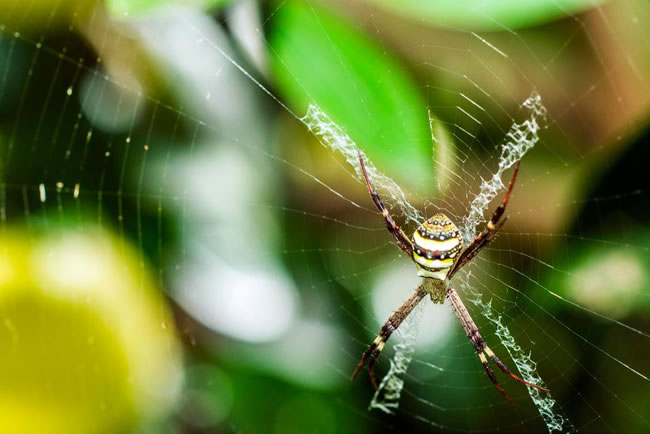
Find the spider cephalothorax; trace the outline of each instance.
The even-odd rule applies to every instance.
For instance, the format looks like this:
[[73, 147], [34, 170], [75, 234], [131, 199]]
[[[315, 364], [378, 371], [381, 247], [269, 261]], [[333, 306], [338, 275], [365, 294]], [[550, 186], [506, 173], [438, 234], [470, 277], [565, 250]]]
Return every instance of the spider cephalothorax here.
[[374, 378], [373, 367], [390, 336], [428, 293], [434, 303], [441, 303], [447, 298], [474, 348], [490, 380], [506, 399], [511, 400], [504, 390], [499, 384], [493, 371], [488, 362], [490, 358], [498, 368], [515, 380], [528, 386], [547, 391], [544, 387], [526, 381], [511, 372], [487, 345], [455, 289], [450, 285], [450, 281], [458, 270], [468, 263], [486, 246], [491, 242], [507, 220], [503, 215], [515, 182], [519, 166], [517, 162], [504, 199], [494, 212], [485, 229], [474, 238], [467, 248], [463, 250], [463, 240], [457, 227], [444, 214], [436, 214], [420, 225], [414, 233], [412, 239], [408, 238], [402, 229], [396, 224], [369, 180], [361, 153], [359, 153], [360, 164], [371, 198], [385, 219], [387, 228], [399, 246], [415, 263], [423, 281], [411, 296], [395, 311], [384, 324], [376, 338], [364, 353], [352, 376], [354, 378], [367, 361], [371, 382], [377, 388]]
[[418, 269], [418, 276], [431, 278], [443, 281], [446, 279], [449, 272], [458, 259], [461, 250], [463, 246], [463, 240], [457, 227], [443, 214], [436, 214], [419, 226], [413, 235], [413, 258]]

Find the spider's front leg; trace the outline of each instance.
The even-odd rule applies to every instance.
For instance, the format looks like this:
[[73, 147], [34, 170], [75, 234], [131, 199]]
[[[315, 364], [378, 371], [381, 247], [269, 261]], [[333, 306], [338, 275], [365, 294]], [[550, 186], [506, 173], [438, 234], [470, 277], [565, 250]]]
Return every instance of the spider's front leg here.
[[486, 227], [472, 242], [462, 253], [449, 274], [448, 279], [451, 279], [455, 273], [472, 260], [483, 248], [489, 244], [507, 221], [508, 217], [502, 218], [509, 200], [512, 191], [516, 180], [520, 165], [520, 161], [516, 161], [515, 168], [509, 183], [508, 189], [501, 204], [497, 208], [493, 214]]
[[401, 324], [404, 320], [424, 297], [427, 293], [422, 284], [417, 289], [389, 318], [382, 327], [379, 334], [370, 346], [364, 353], [361, 360], [352, 375], [352, 381], [356, 377], [367, 361], [370, 380], [376, 391], [377, 385], [374, 377], [373, 368], [376, 361], [390, 336]]
[[447, 298], [449, 299], [453, 309], [467, 335], [475, 349], [482, 364], [489, 378], [494, 385], [511, 404], [513, 404], [512, 400], [498, 382], [494, 373], [487, 360], [488, 356], [498, 366], [500, 370], [518, 382], [537, 389], [548, 392], [548, 389], [531, 383], [524, 380], [510, 371], [506, 366], [493, 352], [487, 345], [470, 315], [456, 291], [453, 287], [449, 287], [447, 294]]
[[375, 205], [382, 214], [385, 220], [388, 231], [391, 233], [400, 248], [412, 259], [413, 255], [413, 248], [412, 243], [400, 227], [395, 223], [381, 199], [374, 189], [368, 177], [367, 173], [361, 152], [359, 150], [358, 152], [360, 164], [362, 171], [368, 190]]
[[[370, 379], [374, 388], [377, 389], [377, 385], [374, 378], [373, 369], [375, 363], [390, 336], [401, 324], [427, 293], [423, 285], [420, 285], [414, 294], [409, 297], [389, 318], [383, 326], [376, 338], [370, 346], [364, 353], [361, 360], [352, 375], [353, 380], [363, 367], [367, 361]], [[387, 229], [391, 234], [401, 249], [413, 260], [413, 245], [402, 229], [395, 223], [380, 197], [374, 189], [369, 179], [361, 152], [358, 151], [360, 165], [368, 190], [375, 205], [385, 219]]]

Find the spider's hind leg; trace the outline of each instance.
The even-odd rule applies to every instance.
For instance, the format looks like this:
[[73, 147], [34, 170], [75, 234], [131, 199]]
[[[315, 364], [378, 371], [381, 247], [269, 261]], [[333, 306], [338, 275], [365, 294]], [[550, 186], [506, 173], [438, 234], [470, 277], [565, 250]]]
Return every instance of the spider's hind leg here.
[[532, 383], [526, 381], [521, 378], [510, 371], [506, 366], [490, 349], [486, 344], [484, 350], [488, 357], [490, 357], [494, 362], [504, 373], [512, 378], [517, 381], [528, 386], [544, 391], [548, 392], [548, 389]]
[[372, 384], [375, 389], [378, 387], [374, 377], [373, 368], [379, 356], [391, 334], [399, 327], [404, 320], [424, 297], [427, 293], [422, 284], [389, 318], [382, 327], [378, 335], [368, 349], [364, 353], [360, 361], [352, 375], [352, 381], [356, 377], [367, 361], [368, 365], [369, 376]]
[[384, 347], [388, 338], [394, 329], [390, 323], [390, 319], [382, 326], [382, 330], [370, 346], [364, 353], [361, 360], [352, 375], [351, 379], [354, 380], [365, 364], [368, 360], [368, 368], [370, 380], [375, 390], [378, 388], [374, 375], [373, 368], [376, 361]]
[[[477, 353], [486, 373], [491, 381], [497, 389], [511, 405], [515, 406], [514, 405], [513, 401], [505, 391], [501, 385], [499, 384], [494, 372], [488, 363], [486, 355], [484, 351], [479, 351], [477, 347]], [[487, 348], [487, 346], [484, 347]]]
[[511, 404], [513, 404], [512, 400], [498, 382], [494, 373], [488, 362], [488, 357], [506, 374], [515, 380], [528, 386], [544, 391], [548, 391], [548, 389], [531, 383], [524, 380], [510, 371], [506, 366], [494, 353], [487, 345], [458, 294], [453, 287], [449, 287], [447, 294], [453, 309], [467, 335], [475, 349], [482, 364], [489, 378], [494, 385]]

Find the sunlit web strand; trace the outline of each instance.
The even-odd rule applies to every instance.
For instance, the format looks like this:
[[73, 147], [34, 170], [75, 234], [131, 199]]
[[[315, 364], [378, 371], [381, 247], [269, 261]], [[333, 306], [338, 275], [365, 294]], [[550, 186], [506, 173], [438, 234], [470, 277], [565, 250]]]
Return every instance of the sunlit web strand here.
[[[536, 303], [527, 295], [513, 286], [507, 285], [511, 289], [524, 297], [524, 298], [532, 303], [542, 311], [547, 314], [573, 334], [580, 339], [609, 358], [627, 369], [631, 372], [644, 379], [650, 381], [649, 377], [636, 370], [621, 360], [615, 357], [594, 344], [578, 333], [574, 331], [552, 315], [551, 313], [542, 306]], [[515, 268], [502, 264], [496, 264], [501, 267], [506, 268], [514, 272], [555, 296], [555, 295], [536, 281]], [[611, 319], [603, 317], [622, 326], [638, 333], [644, 336], [649, 336], [644, 333]], [[591, 311], [587, 308], [581, 307], [582, 309], [601, 317], [601, 315]], [[489, 276], [491, 277], [498, 280], [495, 276]], [[500, 283], [505, 284], [504, 282], [499, 281]]]
[[200, 38], [198, 42], [207, 42], [208, 45], [213, 48], [230, 63], [237, 68], [240, 72], [277, 103], [286, 111], [296, 119], [301, 120], [299, 116], [294, 112], [285, 104], [253, 76], [234, 59], [220, 47], [209, 39], [204, 36], [194, 25], [186, 21], [192, 29]]
[[[650, 334], [644, 332], [620, 321], [598, 312], [585, 307], [564, 297], [549, 289], [522, 273], [517, 271], [520, 275], [524, 276], [529, 280], [544, 290], [549, 294], [574, 307], [593, 315], [618, 325], [631, 331], [647, 338], [650, 338]], [[490, 249], [496, 251], [506, 252], [519, 255], [550, 269], [568, 276], [575, 277], [575, 274], [558, 268], [528, 254], [510, 249]], [[498, 263], [493, 262], [485, 259], [487, 261], [509, 269], [514, 270], [514, 268]]]
[[[564, 324], [556, 318], [545, 308], [538, 304], [524, 293], [515, 287], [492, 275], [488, 276], [495, 280], [500, 284], [522, 296], [550, 317], [584, 342], [613, 360], [617, 363], [631, 371], [634, 374], [638, 375], [647, 380], [648, 378], [637, 372], [626, 364], [590, 342], [585, 338]], [[590, 373], [591, 377], [602, 387], [630, 410], [634, 414], [647, 423], [648, 421], [643, 415], [638, 412], [627, 403], [621, 399], [621, 397], [603, 383], [598, 376], [595, 376]], [[573, 357], [572, 358], [584, 371], [589, 372], [585, 366], [578, 360]], [[552, 336], [548, 334], [544, 327], [541, 327], [542, 333], [552, 340], [554, 340]], [[533, 322], [533, 318], [524, 311], [521, 312]], [[513, 271], [519, 272], [511, 267], [506, 267]]]

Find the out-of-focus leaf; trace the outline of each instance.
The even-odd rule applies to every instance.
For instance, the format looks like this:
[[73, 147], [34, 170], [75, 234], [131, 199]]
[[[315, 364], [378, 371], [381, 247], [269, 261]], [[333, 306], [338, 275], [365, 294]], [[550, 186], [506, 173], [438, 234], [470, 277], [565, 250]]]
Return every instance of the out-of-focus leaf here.
[[469, 30], [493, 30], [502, 31], [505, 27], [514, 29], [532, 26], [567, 17], [603, 3], [605, 0], [565, 0], [559, 1], [537, 0], [528, 0], [523, 2], [518, 0], [492, 0], [488, 1], [456, 0], [404, 0], [400, 1], [386, 0], [371, 0], [395, 13], [427, 22], [433, 25], [448, 26]]
[[307, 3], [291, 1], [281, 5], [274, 14], [269, 34], [271, 69], [275, 84], [297, 112], [304, 114], [310, 103], [316, 103], [366, 151], [380, 169], [392, 175], [409, 174], [399, 181], [408, 181], [415, 185], [428, 185], [432, 180], [431, 144], [426, 105], [416, 85], [401, 65], [382, 48], [342, 19]]
[[647, 266], [642, 255], [625, 248], [611, 249], [601, 249], [589, 250], [584, 257], [578, 259], [576, 266], [571, 270], [571, 274], [565, 277], [563, 289], [568, 297], [584, 307], [614, 318], [622, 318], [634, 310], [647, 307], [645, 301], [650, 285], [650, 277], [647, 272]]
[[[599, 243], [585, 246], [574, 242], [573, 248], [555, 255], [557, 269], [568, 270], [565, 274], [550, 271], [543, 287], [533, 288], [537, 303], [552, 311], [566, 306], [556, 294], [589, 310], [613, 318], [619, 319], [636, 312], [647, 310], [650, 306], [648, 296], [650, 292], [650, 276], [646, 259], [637, 248], [628, 246], [606, 247]], [[639, 229], [640, 245], [647, 245], [650, 240], [650, 232]], [[615, 246], [618, 241], [612, 240], [611, 245]]]
[[165, 415], [173, 403], [180, 386], [180, 355], [174, 336], [171, 316], [141, 264], [141, 259], [128, 246], [97, 230], [86, 228], [85, 232], [52, 232], [42, 237], [26, 232], [4, 232], [0, 239], [3, 248], [0, 254], [0, 345], [2, 352], [0, 359], [0, 416], [2, 432], [21, 433], [99, 433], [130, 432]]
[[20, 0], [0, 0], [0, 25], [11, 31], [21, 31], [35, 29], [42, 33], [44, 28], [52, 29], [58, 26], [67, 26], [72, 22], [78, 22], [85, 19], [91, 13], [98, 3], [98, 0], [74, 1], [76, 0], [34, 0], [27, 2]]

